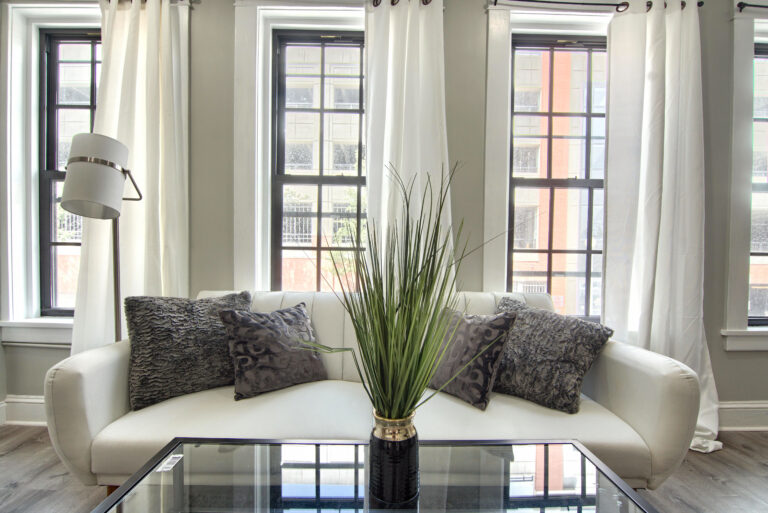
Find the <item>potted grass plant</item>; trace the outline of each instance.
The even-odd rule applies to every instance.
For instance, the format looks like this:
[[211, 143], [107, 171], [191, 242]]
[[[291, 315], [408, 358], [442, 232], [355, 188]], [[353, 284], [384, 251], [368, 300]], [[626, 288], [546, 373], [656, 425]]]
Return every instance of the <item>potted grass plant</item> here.
[[[450, 330], [450, 312], [456, 307], [455, 278], [467, 246], [454, 255], [451, 227], [442, 222], [453, 172], [448, 179], [442, 179], [437, 192], [429, 181], [418, 198], [414, 196], [414, 182], [406, 183], [395, 173], [394, 180], [403, 204], [400, 219], [382, 234], [376, 226], [369, 226], [367, 233], [367, 253], [358, 252], [348, 260], [333, 258], [334, 272], [342, 290], [339, 297], [350, 317], [358, 340], [360, 360], [350, 348], [340, 349], [317, 345], [316, 349], [325, 352], [351, 351], [363, 386], [373, 406], [374, 426], [369, 445], [369, 495], [380, 502], [397, 507], [413, 502], [418, 497], [418, 437], [413, 423], [415, 410], [438, 392], [425, 396], [429, 383], [452, 341]], [[414, 207], [414, 198], [421, 200], [418, 207]]]

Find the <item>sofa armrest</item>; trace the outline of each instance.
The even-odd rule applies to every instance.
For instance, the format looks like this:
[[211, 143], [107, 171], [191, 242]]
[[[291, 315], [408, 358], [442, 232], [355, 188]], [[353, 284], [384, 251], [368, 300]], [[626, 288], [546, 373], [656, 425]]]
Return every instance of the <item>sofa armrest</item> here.
[[683, 364], [671, 358], [621, 342], [609, 341], [585, 378], [583, 389], [584, 394], [610, 410], [631, 426], [645, 440], [651, 455], [651, 478], [647, 484], [650, 489], [656, 488], [679, 467], [687, 452], [695, 430], [699, 408], [699, 382], [696, 373]]
[[129, 341], [122, 341], [74, 355], [58, 363], [47, 372], [44, 387], [45, 404], [48, 429], [54, 449], [69, 471], [85, 484], [96, 484], [96, 477], [91, 471], [91, 444], [96, 435], [106, 426], [129, 411], [128, 384], [128, 373], [130, 349]]

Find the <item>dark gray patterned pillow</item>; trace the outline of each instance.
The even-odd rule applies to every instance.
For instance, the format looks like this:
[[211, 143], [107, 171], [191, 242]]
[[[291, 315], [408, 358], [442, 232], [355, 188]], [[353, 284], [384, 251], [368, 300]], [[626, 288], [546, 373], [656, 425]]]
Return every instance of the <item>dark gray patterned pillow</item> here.
[[483, 349], [489, 347], [441, 391], [457, 397], [482, 410], [486, 409], [498, 370], [499, 359], [507, 332], [515, 320], [515, 314], [506, 312], [494, 315], [464, 315], [458, 312], [453, 312], [444, 345], [451, 336], [454, 337], [428, 386], [437, 390]]
[[131, 342], [129, 370], [129, 397], [131, 408], [137, 410], [173, 397], [217, 387], [231, 385], [234, 379], [234, 368], [229, 354], [227, 333], [219, 317], [219, 312], [224, 309], [249, 309], [251, 300], [250, 292], [243, 292], [220, 297], [195, 300], [171, 297], [129, 297], [125, 299], [125, 311], [129, 336]]
[[584, 377], [607, 341], [613, 333], [612, 329], [598, 324], [540, 309], [528, 307], [525, 303], [509, 298], [503, 298], [496, 309], [500, 312], [515, 312], [517, 316], [514, 326], [510, 331], [500, 358], [500, 366], [494, 390], [499, 392], [524, 398], [547, 407], [570, 413], [579, 411], [581, 387]]
[[234, 358], [235, 374], [235, 400], [256, 396], [265, 392], [276, 390], [303, 383], [327, 379], [327, 374], [321, 359], [316, 352], [308, 349], [301, 341], [315, 342], [312, 326], [304, 302], [296, 306], [268, 313], [228, 310], [222, 311], [220, 315], [229, 335], [231, 354]]

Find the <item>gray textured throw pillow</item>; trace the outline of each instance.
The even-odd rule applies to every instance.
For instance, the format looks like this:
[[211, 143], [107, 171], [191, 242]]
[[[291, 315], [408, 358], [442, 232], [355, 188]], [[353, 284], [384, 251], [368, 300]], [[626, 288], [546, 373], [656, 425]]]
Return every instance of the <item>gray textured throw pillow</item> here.
[[506, 312], [494, 315], [464, 315], [458, 312], [453, 312], [444, 345], [450, 336], [454, 337], [428, 386], [437, 390], [474, 357], [487, 347], [489, 347], [469, 365], [453, 380], [442, 391], [455, 396], [482, 410], [486, 409], [489, 399], [489, 395], [493, 388], [499, 364], [499, 357], [503, 349], [506, 335], [515, 320], [515, 314]]
[[494, 390], [503, 393], [520, 397], [547, 407], [575, 414], [579, 409], [583, 378], [614, 331], [602, 325], [540, 309], [528, 307], [525, 303], [509, 298], [502, 298], [496, 311], [516, 312], [517, 317], [513, 327], [510, 331], [501, 356], [499, 370]]
[[129, 297], [125, 299], [125, 311], [129, 336], [131, 343], [129, 371], [129, 396], [131, 408], [137, 410], [173, 397], [217, 387], [231, 385], [234, 379], [234, 370], [228, 347], [227, 333], [219, 317], [219, 312], [224, 309], [249, 309], [251, 300], [250, 292], [243, 292], [220, 297], [195, 300], [171, 297]]
[[235, 374], [235, 400], [253, 397], [266, 392], [276, 390], [303, 383], [327, 379], [327, 373], [317, 352], [309, 349], [301, 341], [316, 341], [309, 317], [304, 302], [296, 306], [268, 313], [228, 310], [222, 311], [220, 315], [229, 335], [231, 354], [234, 358]]

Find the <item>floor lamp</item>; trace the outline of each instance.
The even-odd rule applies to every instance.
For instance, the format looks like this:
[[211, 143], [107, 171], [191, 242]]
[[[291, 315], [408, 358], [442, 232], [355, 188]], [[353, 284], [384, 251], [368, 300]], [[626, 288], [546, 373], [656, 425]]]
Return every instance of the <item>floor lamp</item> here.
[[[125, 168], [128, 156], [128, 148], [120, 142], [112, 138], [98, 134], [82, 133], [73, 136], [66, 172], [61, 203], [62, 208], [74, 214], [89, 218], [112, 220], [112, 242], [115, 330], [115, 341], [121, 340], [120, 274], [119, 265], [119, 217], [123, 200], [130, 201], [138, 201], [142, 199], [142, 194], [129, 170]], [[138, 195], [137, 197], [122, 197], [126, 176], [129, 178]]]

